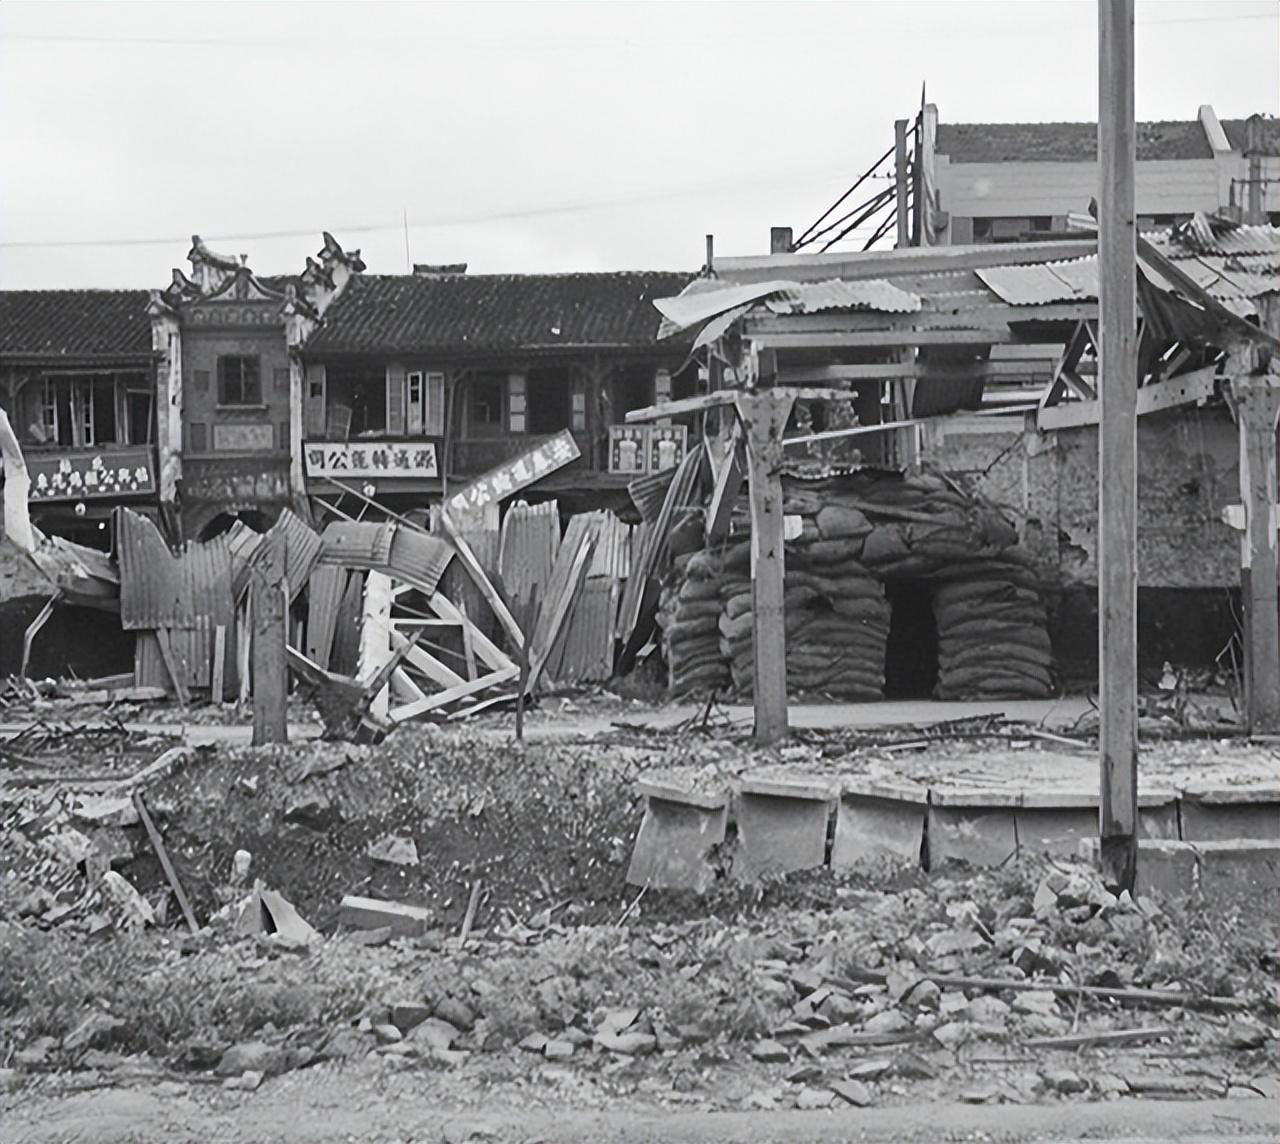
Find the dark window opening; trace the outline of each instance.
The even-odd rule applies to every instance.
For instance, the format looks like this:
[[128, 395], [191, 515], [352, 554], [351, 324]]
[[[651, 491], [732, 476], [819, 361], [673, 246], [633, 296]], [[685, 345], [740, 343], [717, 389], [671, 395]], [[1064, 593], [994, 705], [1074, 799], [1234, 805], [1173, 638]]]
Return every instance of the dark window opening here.
[[256, 406], [262, 404], [262, 394], [259, 358], [255, 356], [233, 355], [223, 355], [218, 358], [218, 404], [225, 406]]
[[503, 375], [478, 375], [463, 383], [466, 392], [467, 432], [469, 437], [492, 437], [504, 435], [506, 431], [504, 420], [504, 398], [509, 380]]
[[330, 440], [345, 441], [353, 437], [369, 437], [385, 435], [387, 431], [387, 383], [385, 367], [369, 365], [333, 365], [328, 367], [326, 379], [326, 410], [325, 437]]
[[624, 424], [626, 412], [648, 407], [655, 403], [654, 371], [652, 365], [627, 365], [615, 374], [612, 380], [612, 415], [614, 424]]
[[571, 426], [571, 391], [570, 372], [566, 367], [531, 370], [527, 376], [527, 429], [529, 433], [537, 435], [553, 434]]
[[891, 609], [885, 668], [885, 698], [918, 699], [931, 697], [938, 678], [938, 631], [933, 605], [934, 589], [929, 581], [904, 579], [887, 581], [885, 585], [886, 596]]
[[696, 361], [691, 361], [682, 369], [672, 376], [672, 394], [673, 400], [681, 400], [695, 395], [700, 391], [699, 382], [700, 378], [698, 365]]

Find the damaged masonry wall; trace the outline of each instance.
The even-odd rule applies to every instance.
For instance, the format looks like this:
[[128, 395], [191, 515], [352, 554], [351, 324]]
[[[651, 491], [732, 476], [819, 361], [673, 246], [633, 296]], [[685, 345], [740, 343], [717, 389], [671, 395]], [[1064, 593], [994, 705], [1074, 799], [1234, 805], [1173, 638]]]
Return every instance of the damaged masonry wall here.
[[[957, 417], [929, 426], [928, 451], [939, 466], [998, 507], [1016, 524], [1022, 543], [1036, 557], [1046, 581], [1065, 587], [1096, 585], [1097, 485], [1098, 442], [1096, 426], [1039, 434], [1027, 418]], [[1149, 588], [1208, 589], [1235, 587], [1239, 581], [1238, 536], [1223, 522], [1223, 510], [1239, 502], [1237, 430], [1226, 409], [1194, 409], [1146, 415], [1139, 420], [1138, 529], [1139, 584]]]

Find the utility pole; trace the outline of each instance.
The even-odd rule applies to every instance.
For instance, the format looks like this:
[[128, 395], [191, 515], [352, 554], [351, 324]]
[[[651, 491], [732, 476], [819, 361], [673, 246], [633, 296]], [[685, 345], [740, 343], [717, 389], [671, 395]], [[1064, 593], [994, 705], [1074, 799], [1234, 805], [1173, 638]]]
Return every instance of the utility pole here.
[[1100, 693], [1100, 858], [1103, 880], [1114, 889], [1133, 890], [1137, 859], [1137, 392], [1134, 61], [1134, 0], [1099, 0], [1099, 298], [1100, 328], [1099, 511], [1098, 556]]
[[896, 193], [896, 248], [902, 248], [911, 245], [911, 220], [909, 216], [907, 157], [907, 140], [908, 120], [896, 120], [895, 125], [895, 171]]

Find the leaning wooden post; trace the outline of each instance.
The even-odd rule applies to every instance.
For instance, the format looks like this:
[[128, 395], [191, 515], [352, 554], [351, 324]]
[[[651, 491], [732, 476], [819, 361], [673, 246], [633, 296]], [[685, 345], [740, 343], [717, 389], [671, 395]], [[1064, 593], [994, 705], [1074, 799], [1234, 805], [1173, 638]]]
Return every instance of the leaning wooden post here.
[[252, 562], [251, 571], [253, 745], [287, 742], [287, 684], [286, 629], [287, 613], [285, 551], [276, 538], [269, 537], [262, 540], [262, 555]]
[[1277, 465], [1276, 428], [1280, 407], [1280, 379], [1264, 376], [1245, 376], [1234, 379], [1232, 388], [1236, 400], [1239, 436], [1239, 477], [1245, 524], [1241, 547], [1241, 577], [1245, 624], [1245, 690], [1247, 726], [1252, 733], [1273, 733], [1280, 730], [1280, 612], [1277, 595], [1277, 545], [1276, 541]]
[[784, 594], [784, 530], [780, 471], [783, 435], [794, 397], [784, 390], [766, 390], [739, 394], [734, 401], [744, 428], [751, 514], [751, 560], [753, 628], [755, 740], [764, 746], [785, 738], [788, 728]]
[[1100, 854], [1102, 875], [1108, 886], [1133, 891], [1137, 859], [1137, 372], [1134, 77], [1134, 0], [1099, 0], [1099, 203], [1100, 423], [1098, 570], [1100, 633]]

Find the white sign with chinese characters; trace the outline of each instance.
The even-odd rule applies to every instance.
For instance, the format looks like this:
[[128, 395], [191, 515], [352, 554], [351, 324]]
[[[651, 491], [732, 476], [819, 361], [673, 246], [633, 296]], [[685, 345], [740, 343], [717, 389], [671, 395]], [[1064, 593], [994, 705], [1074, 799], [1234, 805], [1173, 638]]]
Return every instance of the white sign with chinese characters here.
[[342, 443], [308, 442], [303, 449], [306, 475], [311, 478], [434, 478], [439, 476], [435, 441], [399, 441], [348, 442]]

